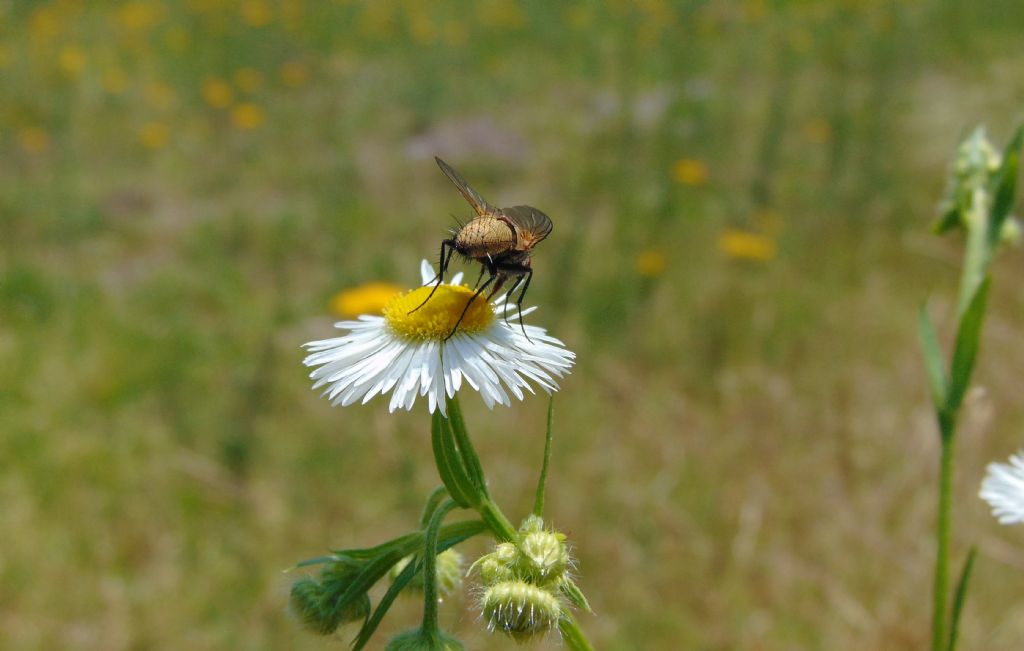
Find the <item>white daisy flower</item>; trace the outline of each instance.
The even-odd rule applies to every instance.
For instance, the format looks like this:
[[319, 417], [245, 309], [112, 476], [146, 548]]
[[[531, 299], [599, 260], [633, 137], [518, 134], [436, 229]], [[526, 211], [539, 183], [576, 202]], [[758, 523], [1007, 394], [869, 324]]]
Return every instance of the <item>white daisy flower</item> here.
[[1024, 449], [1009, 458], [1010, 464], [994, 463], [988, 464], [986, 476], [983, 481], [978, 495], [992, 506], [993, 515], [1002, 524], [1012, 524], [1024, 522]]
[[[446, 396], [451, 399], [465, 382], [478, 392], [489, 409], [496, 403], [510, 405], [510, 394], [522, 401], [525, 390], [534, 393], [530, 380], [549, 393], [558, 389], [555, 379], [568, 373], [576, 356], [542, 328], [520, 324], [516, 305], [507, 303], [505, 294], [490, 304], [480, 297], [472, 303], [454, 335], [445, 341], [474, 291], [460, 284], [463, 274], [455, 274], [450, 284], [441, 284], [428, 302], [411, 314], [429, 295], [436, 275], [426, 260], [420, 264], [424, 286], [396, 296], [383, 309], [383, 316], [362, 315], [356, 321], [340, 321], [334, 326], [349, 332], [340, 337], [304, 344], [310, 354], [303, 360], [306, 366], [318, 367], [310, 373], [315, 388], [321, 387], [334, 404], [348, 405], [392, 392], [389, 407], [392, 412], [401, 407], [410, 411], [418, 396], [426, 396], [430, 413], [437, 408], [446, 416]], [[537, 309], [532, 307], [522, 310], [523, 316]]]

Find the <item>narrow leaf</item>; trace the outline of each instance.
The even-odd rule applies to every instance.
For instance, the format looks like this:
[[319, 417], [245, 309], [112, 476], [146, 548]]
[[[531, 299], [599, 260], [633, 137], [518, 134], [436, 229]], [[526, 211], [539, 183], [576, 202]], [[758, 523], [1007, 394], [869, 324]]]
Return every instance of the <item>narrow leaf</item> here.
[[533, 514], [539, 517], [543, 515], [545, 496], [545, 489], [550, 459], [553, 436], [553, 395], [549, 399], [547, 419], [547, 429], [546, 433], [544, 453], [541, 470], [537, 486]]
[[573, 651], [594, 651], [592, 646], [583, 634], [575, 620], [570, 613], [564, 613], [558, 623], [560, 632], [567, 647]]
[[[358, 651], [364, 647], [376, 630], [385, 615], [401, 591], [422, 568], [422, 559], [416, 558], [405, 567], [381, 599], [376, 609], [364, 624], [353, 644], [354, 651]], [[486, 526], [480, 521], [464, 521], [442, 527], [439, 533], [436, 550], [438, 554], [485, 530]]]
[[304, 567], [332, 562], [338, 560], [338, 556], [333, 554], [304, 560], [297, 563], [283, 571], [287, 572]]
[[593, 612], [584, 594], [573, 580], [566, 578], [560, 587], [561, 591], [569, 600], [576, 607], [587, 612]]
[[986, 276], [973, 295], [964, 313], [959, 325], [951, 368], [950, 386], [947, 394], [946, 409], [952, 413], [958, 409], [969, 385], [980, 343], [980, 336], [984, 318], [988, 292], [990, 285], [990, 277]]
[[468, 433], [457, 398], [450, 398], [447, 403], [448, 411], [448, 420], [458, 446], [461, 457], [468, 475], [476, 489], [480, 501], [489, 497], [483, 469], [470, 439]]
[[959, 632], [959, 624], [966, 597], [967, 587], [969, 582], [977, 552], [976, 546], [972, 546], [968, 553], [956, 590], [951, 615], [947, 651], [955, 651]]
[[940, 408], [945, 404], [948, 387], [948, 382], [944, 368], [944, 364], [936, 333], [927, 311], [926, 305], [922, 305], [919, 314], [919, 334], [926, 367], [930, 382], [933, 401], [936, 407]]
[[[352, 600], [358, 598], [370, 589], [376, 582], [382, 578], [395, 563], [421, 548], [423, 543], [423, 532], [417, 532], [395, 540], [401, 540], [404, 544], [390, 546], [379, 556], [365, 563], [339, 599], [339, 609]], [[487, 526], [479, 521], [464, 521], [442, 527], [439, 533], [439, 549], [444, 543], [450, 546], [456, 544], [484, 530]]]
[[994, 247], [998, 240], [1001, 232], [1002, 226], [1012, 209], [1015, 194], [1021, 148], [1024, 141], [1024, 124], [1017, 129], [1014, 137], [1005, 149], [1001, 165], [993, 180], [994, 186], [994, 197], [990, 216], [988, 237], [990, 245]]
[[435, 489], [427, 498], [421, 518], [420, 523], [422, 529], [425, 529], [431, 517], [438, 506], [448, 495], [447, 489], [441, 485]]
[[370, 639], [396, 598], [414, 577], [421, 568], [421, 562], [415, 561], [407, 564], [405, 568], [399, 574], [381, 599], [377, 607], [372, 614], [364, 623], [352, 644], [353, 651], [360, 651]]
[[475, 490], [456, 448], [448, 423], [439, 412], [435, 412], [432, 421], [432, 442], [436, 465], [441, 479], [453, 500], [462, 507], [469, 508], [475, 503]]

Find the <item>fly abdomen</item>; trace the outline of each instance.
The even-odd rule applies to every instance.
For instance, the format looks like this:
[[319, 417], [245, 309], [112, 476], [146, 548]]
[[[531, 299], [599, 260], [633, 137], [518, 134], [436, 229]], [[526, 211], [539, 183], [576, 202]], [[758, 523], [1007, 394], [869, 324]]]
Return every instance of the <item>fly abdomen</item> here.
[[516, 235], [511, 225], [504, 221], [494, 217], [486, 216], [474, 219], [465, 225], [458, 233], [455, 238], [455, 247], [462, 253], [472, 258], [479, 258], [487, 256], [493, 256], [506, 252], [515, 246], [516, 240]]

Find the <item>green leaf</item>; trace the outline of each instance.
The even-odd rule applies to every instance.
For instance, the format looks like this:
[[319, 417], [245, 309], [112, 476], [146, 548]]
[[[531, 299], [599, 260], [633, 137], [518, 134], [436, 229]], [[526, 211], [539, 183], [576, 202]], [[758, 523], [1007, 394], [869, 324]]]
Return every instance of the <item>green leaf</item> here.
[[967, 587], [969, 582], [977, 552], [976, 546], [972, 546], [968, 553], [956, 590], [951, 615], [947, 651], [955, 651], [959, 632], [959, 624], [963, 608], [966, 598]]
[[559, 630], [567, 647], [573, 651], [594, 651], [592, 646], [583, 634], [575, 620], [570, 613], [565, 612], [558, 622]]
[[[393, 565], [406, 556], [420, 550], [423, 544], [423, 532], [415, 532], [390, 541], [373, 549], [380, 550], [379, 555], [364, 562], [348, 587], [339, 599], [339, 608], [344, 608], [347, 603], [360, 597], [388, 572]], [[483, 531], [488, 527], [481, 521], [464, 521], [444, 526], [440, 529], [438, 549], [445, 545], [452, 546]]]
[[959, 206], [953, 206], [943, 212], [938, 219], [932, 226], [933, 232], [937, 234], [943, 234], [951, 230], [960, 226], [961, 222]]
[[946, 397], [946, 409], [950, 412], [955, 412], [959, 407], [968, 387], [980, 344], [980, 336], [985, 314], [988, 292], [990, 285], [990, 277], [986, 276], [971, 298], [960, 322], [953, 356], [949, 390]]
[[942, 408], [945, 402], [948, 389], [948, 381], [944, 368], [944, 363], [934, 327], [927, 312], [927, 305], [922, 305], [919, 314], [919, 333], [924, 359], [930, 382], [933, 401], [937, 408]]
[[560, 587], [561, 591], [569, 600], [574, 606], [588, 612], [593, 612], [585, 596], [575, 582], [569, 578], [565, 578]]
[[399, 537], [369, 548], [363, 548], [339, 550], [333, 550], [337, 560], [341, 558], [346, 558], [361, 561], [369, 560], [378, 556], [386, 552], [395, 547], [404, 549], [411, 545], [415, 546], [421, 535], [421, 532], [413, 532]]
[[431, 517], [438, 506], [448, 495], [447, 489], [442, 485], [431, 492], [426, 501], [423, 512], [421, 516], [420, 523], [421, 529], [425, 529]]
[[[404, 567], [380, 601], [377, 607], [364, 624], [353, 644], [354, 651], [360, 651], [370, 639], [396, 598], [412, 579], [423, 567], [422, 559], [418, 557]], [[464, 521], [441, 527], [437, 537], [436, 553], [438, 554], [485, 530], [487, 525], [480, 521]]]
[[421, 561], [415, 560], [408, 564], [396, 578], [382, 598], [377, 607], [364, 623], [352, 644], [353, 651], [360, 651], [370, 639], [396, 598], [414, 577], [421, 568]]
[[1004, 151], [1002, 162], [993, 179], [993, 192], [994, 198], [990, 214], [988, 238], [990, 246], [994, 248], [998, 242], [1003, 224], [1012, 210], [1015, 194], [1021, 148], [1024, 141], [1024, 124], [1017, 129], [1014, 137]]
[[489, 498], [483, 469], [468, 434], [462, 414], [460, 405], [456, 397], [447, 400], [448, 421], [454, 434], [462, 460], [468, 475], [474, 486], [478, 497], [477, 503]]
[[470, 508], [478, 502], [474, 485], [469, 476], [457, 449], [448, 422], [437, 410], [433, 415], [432, 424], [432, 441], [435, 460], [440, 477], [451, 497], [459, 506]]
[[322, 556], [301, 561], [284, 571], [287, 572], [297, 569], [314, 565], [322, 564], [339, 560], [338, 556], [334, 554]]
[[545, 496], [545, 489], [551, 453], [553, 434], [553, 394], [549, 399], [547, 418], [547, 429], [546, 433], [544, 453], [541, 470], [536, 490], [533, 514], [539, 517], [543, 515]]

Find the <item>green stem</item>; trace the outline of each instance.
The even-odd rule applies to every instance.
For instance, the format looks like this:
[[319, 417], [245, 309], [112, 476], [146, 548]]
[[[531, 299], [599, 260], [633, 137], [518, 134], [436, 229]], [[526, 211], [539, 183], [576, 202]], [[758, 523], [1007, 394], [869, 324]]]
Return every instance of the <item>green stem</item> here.
[[553, 395], [549, 400], [547, 420], [547, 428], [543, 461], [540, 475], [537, 487], [533, 514], [541, 518], [543, 514], [545, 495], [545, 488], [551, 453], [553, 434]]
[[559, 621], [559, 629], [566, 644], [572, 651], [593, 651], [593, 647], [580, 628], [574, 617], [570, 613], [566, 612]]
[[[518, 531], [490, 497], [486, 489], [486, 478], [481, 464], [467, 432], [457, 397], [448, 401], [449, 421], [465, 468], [478, 491], [479, 503], [475, 508], [495, 538], [501, 542], [514, 542], [518, 540]], [[559, 628], [569, 648], [575, 651], [593, 651], [593, 648], [571, 614], [566, 613], [559, 622]], [[550, 453], [553, 407], [549, 404], [547, 441], [539, 491], [541, 508], [543, 506], [542, 487], [546, 477]], [[436, 615], [436, 594], [425, 598], [434, 602], [425, 604], [424, 631], [428, 625], [428, 609], [433, 615], [433, 630], [437, 630]], [[434, 569], [433, 555], [428, 552], [426, 557], [431, 565], [425, 564], [424, 586], [432, 585]], [[456, 505], [450, 500], [436, 511], [431, 521], [432, 527], [437, 519], [438, 526], [446, 513]], [[428, 531], [427, 550], [432, 549]]]
[[445, 516], [458, 505], [452, 500], [446, 500], [432, 515], [424, 537], [423, 560], [424, 610], [422, 629], [425, 633], [434, 634], [439, 633], [437, 605], [438, 601], [437, 596], [436, 563], [438, 533]]
[[967, 233], [965, 255], [959, 290], [957, 310], [957, 321], [961, 322], [972, 298], [985, 277], [990, 260], [991, 253], [988, 238], [988, 214], [986, 208], [985, 190], [983, 186], [974, 189], [970, 208], [965, 216]]
[[518, 540], [518, 533], [516, 529], [502, 512], [496, 503], [487, 498], [481, 505], [478, 510], [481, 518], [488, 526], [495, 538], [501, 542], [513, 542]]
[[959, 625], [965, 602], [967, 590], [977, 552], [977, 546], [972, 546], [968, 553], [957, 587], [954, 598], [950, 620], [949, 639], [946, 651], [955, 651], [958, 639], [959, 631]]
[[934, 591], [932, 633], [932, 651], [942, 651], [945, 645], [947, 620], [946, 616], [949, 587], [949, 576], [948, 571], [951, 522], [952, 485], [955, 431], [955, 415], [944, 411], [938, 414], [941, 439], [941, 448], [938, 511], [936, 536], [937, 546], [934, 580]]

